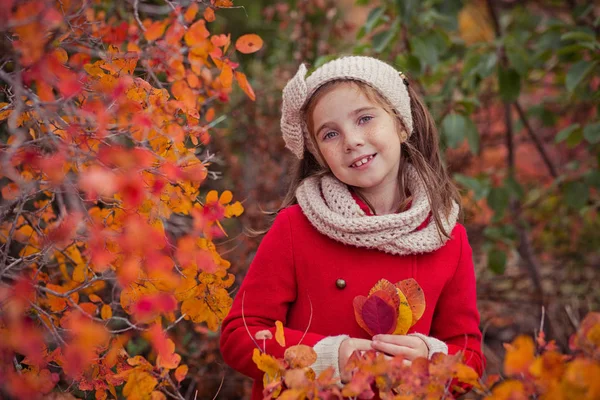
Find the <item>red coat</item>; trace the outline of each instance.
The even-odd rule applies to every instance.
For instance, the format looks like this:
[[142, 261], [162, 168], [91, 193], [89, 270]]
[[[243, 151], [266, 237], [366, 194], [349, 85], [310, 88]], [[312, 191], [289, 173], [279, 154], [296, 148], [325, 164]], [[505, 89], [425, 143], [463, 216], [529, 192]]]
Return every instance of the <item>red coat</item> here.
[[[465, 361], [481, 375], [485, 362], [481, 349], [481, 334], [479, 328], [479, 315], [476, 304], [476, 289], [471, 247], [468, 242], [465, 228], [458, 223], [453, 230], [449, 241], [441, 248], [431, 253], [402, 256], [388, 254], [377, 250], [354, 247], [340, 243], [318, 232], [304, 215], [297, 204], [281, 211], [263, 240], [233, 303], [232, 309], [223, 322], [220, 343], [222, 355], [226, 363], [255, 380], [252, 399], [262, 399], [262, 374], [251, 359], [255, 345], [249, 336], [242, 318], [242, 301], [244, 297], [244, 315], [248, 329], [253, 336], [258, 330], [269, 329], [274, 333], [276, 319], [284, 322], [286, 346], [297, 345], [308, 327], [308, 331], [301, 343], [312, 346], [327, 336], [346, 334], [352, 337], [371, 339], [356, 323], [352, 302], [356, 295], [366, 295], [377, 281], [384, 278], [393, 283], [409, 278], [416, 279], [425, 293], [426, 308], [422, 318], [409, 330], [431, 336], [446, 342], [450, 355], [462, 350], [465, 355]], [[282, 359], [285, 348], [278, 345], [275, 340], [267, 340], [267, 353]], [[345, 279], [346, 287], [341, 289], [336, 286], [336, 280]], [[368, 213], [368, 207], [358, 200], [359, 205]], [[309, 326], [312, 305], [312, 321]]]

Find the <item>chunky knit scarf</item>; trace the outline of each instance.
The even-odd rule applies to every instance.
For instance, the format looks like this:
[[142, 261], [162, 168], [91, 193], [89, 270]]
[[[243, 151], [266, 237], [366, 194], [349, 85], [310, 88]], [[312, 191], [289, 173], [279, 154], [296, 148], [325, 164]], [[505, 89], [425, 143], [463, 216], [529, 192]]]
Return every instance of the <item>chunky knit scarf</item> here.
[[[296, 191], [296, 198], [305, 215], [316, 229], [323, 234], [337, 241], [354, 246], [377, 249], [388, 253], [400, 255], [424, 253], [439, 249], [448, 239], [438, 231], [436, 224], [432, 221], [421, 229], [417, 230], [429, 217], [431, 211], [424, 185], [414, 167], [408, 166], [408, 188], [412, 196], [411, 208], [400, 213], [377, 216], [369, 216], [361, 209], [352, 196], [347, 186], [330, 174], [320, 177], [311, 177], [304, 180]], [[446, 218], [442, 218], [442, 223], [446, 232], [451, 232], [455, 225], [459, 211], [458, 205], [454, 203], [451, 212]]]

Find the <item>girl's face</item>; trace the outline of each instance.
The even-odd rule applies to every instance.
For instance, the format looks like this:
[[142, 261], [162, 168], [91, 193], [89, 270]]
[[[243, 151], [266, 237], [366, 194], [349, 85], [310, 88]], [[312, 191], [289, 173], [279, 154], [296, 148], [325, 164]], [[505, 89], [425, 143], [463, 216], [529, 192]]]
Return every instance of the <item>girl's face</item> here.
[[315, 141], [325, 161], [335, 176], [341, 181], [351, 186], [372, 191], [391, 186], [397, 189], [400, 160], [401, 142], [395, 119], [379, 105], [369, 100], [356, 85], [345, 83], [336, 86], [317, 101], [312, 116], [312, 124]]

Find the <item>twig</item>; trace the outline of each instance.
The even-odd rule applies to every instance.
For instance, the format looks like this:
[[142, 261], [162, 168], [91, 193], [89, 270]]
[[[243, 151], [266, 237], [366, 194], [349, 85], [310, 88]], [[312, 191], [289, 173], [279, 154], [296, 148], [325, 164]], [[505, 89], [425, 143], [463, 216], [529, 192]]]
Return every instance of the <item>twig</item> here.
[[301, 338], [298, 343], [298, 345], [301, 344], [302, 341], [306, 335], [310, 328], [312, 322], [313, 312], [313, 307], [311, 299], [309, 294], [307, 292], [308, 300], [309, 298], [310, 312], [309, 321], [306, 329], [304, 332], [303, 336]]
[[134, 5], [133, 3], [134, 10], [134, 14], [136, 21], [140, 27], [140, 29], [144, 32], [146, 32], [146, 28], [143, 25], [140, 19], [139, 14], [139, 0], [134, 0]]
[[242, 306], [241, 304], [242, 312], [242, 319], [247, 332], [249, 336], [259, 350], [261, 350], [260, 346], [258, 344], [250, 332], [247, 324], [245, 318], [244, 307], [245, 295], [246, 293], [245, 290], [242, 296]]
[[524, 125], [529, 136], [530, 136], [548, 169], [550, 173], [553, 178], [557, 178], [558, 174], [556, 168], [550, 159], [547, 153], [544, 148], [542, 143], [538, 137], [533, 130], [519, 102], [515, 101], [514, 105], [518, 113], [521, 120]]

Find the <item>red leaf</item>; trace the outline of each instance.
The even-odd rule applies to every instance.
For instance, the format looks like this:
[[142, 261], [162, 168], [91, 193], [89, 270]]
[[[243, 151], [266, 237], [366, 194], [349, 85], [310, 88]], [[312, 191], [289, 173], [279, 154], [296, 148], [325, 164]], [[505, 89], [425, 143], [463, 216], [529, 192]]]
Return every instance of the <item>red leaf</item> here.
[[383, 334], [387, 334], [394, 331], [397, 320], [397, 314], [393, 307], [383, 299], [377, 296], [372, 296], [367, 299], [362, 308], [362, 317], [368, 329], [367, 330], [370, 335]]

